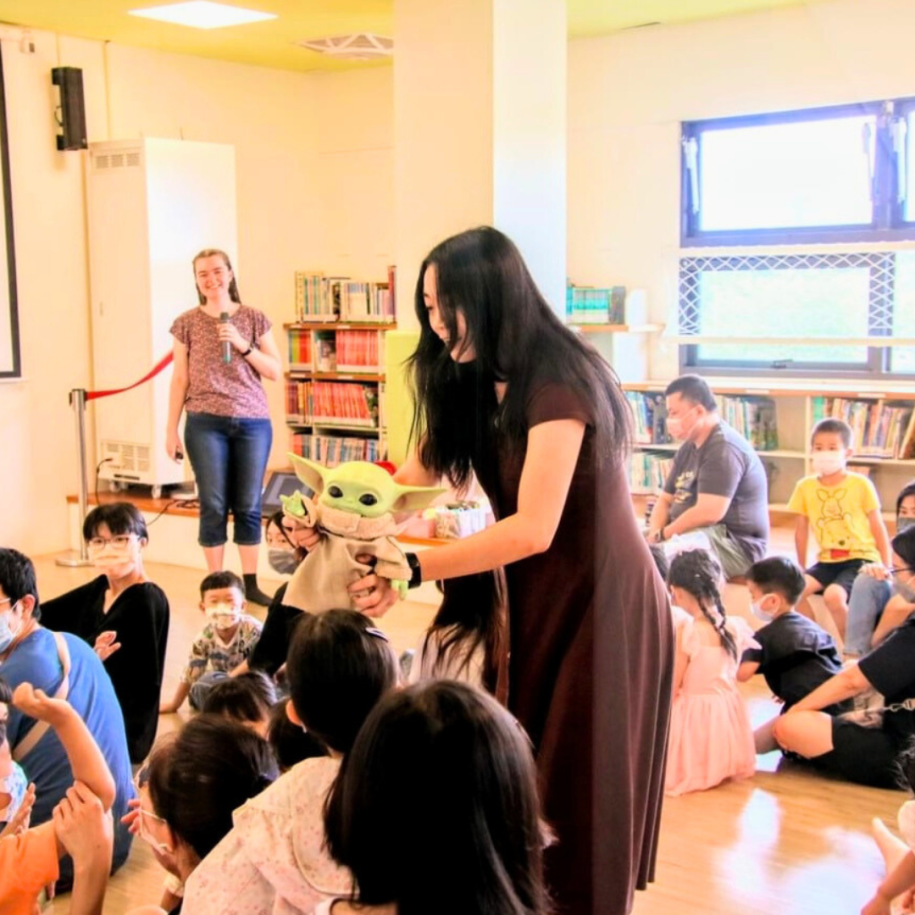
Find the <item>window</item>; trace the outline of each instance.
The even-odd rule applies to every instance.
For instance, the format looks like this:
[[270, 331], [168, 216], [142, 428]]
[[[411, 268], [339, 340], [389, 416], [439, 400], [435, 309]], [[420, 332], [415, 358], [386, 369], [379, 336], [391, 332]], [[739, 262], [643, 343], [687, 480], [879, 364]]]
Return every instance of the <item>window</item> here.
[[[896, 254], [892, 252], [867, 253], [728, 256], [684, 258], [680, 261], [679, 334], [698, 337], [697, 343], [686, 346], [686, 366], [726, 367], [781, 370], [802, 369], [810, 370], [881, 371], [879, 349], [857, 342], [848, 346], [834, 340], [839, 337], [858, 338], [887, 336], [894, 330]], [[908, 293], [915, 300], [915, 259], [910, 259]], [[810, 345], [772, 341], [778, 337], [810, 338]], [[815, 344], [817, 338], [829, 338], [829, 343]]]
[[[915, 375], [915, 346], [880, 347], [869, 344], [874, 337], [915, 339], [915, 250], [901, 250], [899, 242], [915, 238], [915, 98], [805, 111], [687, 123], [682, 128], [681, 244], [686, 248], [742, 248], [709, 256], [685, 252], [680, 260], [678, 327], [683, 368], [785, 373], [810, 372], [892, 376]], [[868, 243], [868, 250], [842, 250], [847, 242]]]
[[780, 244], [880, 240], [915, 237], [915, 168], [909, 167], [915, 130], [915, 99], [816, 110], [687, 123], [682, 126], [682, 242], [683, 246]]

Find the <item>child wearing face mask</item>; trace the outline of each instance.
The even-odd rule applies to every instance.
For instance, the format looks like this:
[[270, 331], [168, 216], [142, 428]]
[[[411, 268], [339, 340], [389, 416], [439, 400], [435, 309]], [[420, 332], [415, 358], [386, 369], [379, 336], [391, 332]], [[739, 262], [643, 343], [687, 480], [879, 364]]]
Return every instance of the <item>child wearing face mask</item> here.
[[202, 582], [200, 608], [207, 618], [207, 623], [194, 641], [184, 673], [171, 701], [160, 706], [159, 713], [172, 713], [177, 711], [189, 695], [192, 708], [200, 711], [208, 692], [217, 682], [228, 677], [246, 661], [261, 634], [261, 623], [244, 612], [246, 607], [244, 583], [235, 573], [227, 571], [210, 573]]
[[821, 593], [841, 637], [845, 638], [849, 595], [858, 572], [865, 564], [881, 562], [888, 567], [890, 560], [889, 538], [881, 516], [879, 500], [874, 486], [866, 476], [845, 469], [852, 454], [852, 430], [848, 424], [839, 419], [823, 419], [815, 426], [811, 437], [813, 474], [798, 482], [787, 507], [798, 515], [795, 536], [798, 563], [806, 569], [809, 539], [811, 532], [818, 546], [818, 561], [806, 570], [806, 584], [797, 609], [810, 618], [815, 618], [806, 598]]
[[155, 738], [170, 616], [168, 599], [160, 587], [147, 580], [142, 559], [142, 549], [148, 541], [146, 522], [138, 509], [130, 503], [116, 502], [95, 507], [85, 518], [83, 530], [90, 560], [99, 574], [97, 578], [56, 598], [41, 602], [42, 624], [54, 631], [72, 633], [94, 647], [110, 678], [123, 713], [130, 759], [135, 765], [145, 759]]
[[[737, 675], [738, 681], [746, 681], [756, 674], [761, 674], [775, 697], [783, 703], [782, 714], [809, 693], [843, 668], [834, 639], [815, 622], [796, 612], [795, 606], [806, 585], [804, 572], [788, 557], [777, 556], [758, 561], [747, 571], [747, 582], [753, 614], [765, 624], [753, 634], [757, 645], [746, 649], [743, 653]], [[773, 734], [776, 717], [755, 730], [754, 739], [757, 753], [766, 753], [779, 749]], [[848, 709], [850, 703], [839, 703], [823, 710], [830, 714], [840, 714]]]
[[12, 692], [4, 679], [0, 676], [0, 839], [10, 835], [19, 834], [28, 827], [29, 816], [34, 799], [34, 784], [30, 787], [27, 776], [21, 766], [13, 760], [7, 734], [8, 707], [12, 700]]

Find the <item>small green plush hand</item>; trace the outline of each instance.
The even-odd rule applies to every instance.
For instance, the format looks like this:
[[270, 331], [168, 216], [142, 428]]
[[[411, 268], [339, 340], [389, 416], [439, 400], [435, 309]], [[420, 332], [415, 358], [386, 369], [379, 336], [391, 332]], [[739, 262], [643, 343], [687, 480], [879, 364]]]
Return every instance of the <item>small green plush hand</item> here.
[[391, 587], [398, 593], [401, 600], [406, 598], [408, 590], [408, 582], [405, 580], [392, 580], [390, 582]]
[[296, 491], [291, 496], [281, 495], [280, 497], [283, 507], [284, 513], [296, 518], [303, 519], [308, 516], [308, 511], [304, 501], [301, 491]]

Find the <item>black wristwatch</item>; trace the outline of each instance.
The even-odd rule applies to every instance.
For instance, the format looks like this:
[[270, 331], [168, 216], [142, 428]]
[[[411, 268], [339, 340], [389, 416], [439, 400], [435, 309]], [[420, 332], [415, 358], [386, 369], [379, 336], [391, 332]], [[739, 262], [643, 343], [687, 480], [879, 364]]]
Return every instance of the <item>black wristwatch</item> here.
[[422, 583], [422, 572], [418, 556], [414, 553], [405, 553], [406, 560], [411, 570], [411, 577], [408, 583], [408, 589], [413, 589], [419, 587]]
[[254, 351], [254, 347], [253, 344], [248, 346], [250, 347], [244, 352], [240, 354], [242, 358], [246, 358]]

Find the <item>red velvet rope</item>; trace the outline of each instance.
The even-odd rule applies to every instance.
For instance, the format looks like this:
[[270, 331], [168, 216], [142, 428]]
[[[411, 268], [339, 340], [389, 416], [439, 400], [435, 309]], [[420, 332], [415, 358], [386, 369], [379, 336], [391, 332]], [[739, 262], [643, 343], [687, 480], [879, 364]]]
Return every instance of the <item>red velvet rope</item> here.
[[143, 384], [153, 378], [172, 362], [174, 353], [170, 352], [161, 359], [146, 375], [131, 385], [118, 389], [86, 392], [85, 399], [90, 400], [111, 396], [133, 389]]

